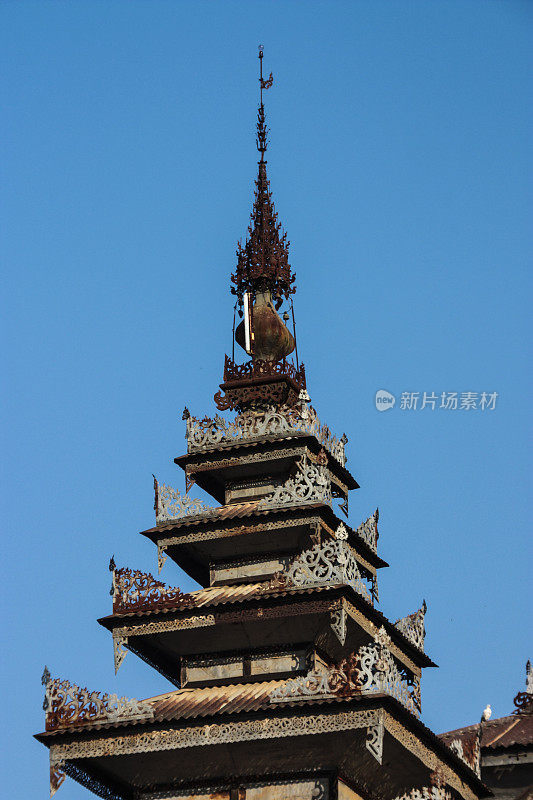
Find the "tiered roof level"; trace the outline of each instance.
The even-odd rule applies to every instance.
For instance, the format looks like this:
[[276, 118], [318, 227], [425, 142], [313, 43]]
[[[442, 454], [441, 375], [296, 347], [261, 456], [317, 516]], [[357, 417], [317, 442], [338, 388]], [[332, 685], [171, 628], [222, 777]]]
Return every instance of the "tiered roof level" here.
[[[154, 480], [156, 524], [142, 533], [156, 545], [158, 572], [170, 558], [203, 587], [187, 594], [146, 573], [112, 564], [112, 614], [98, 620], [112, 635], [116, 672], [129, 650], [173, 683], [167, 694], [140, 701], [92, 692], [44, 673], [46, 728], [37, 738], [50, 748], [50, 786], [53, 795], [68, 774], [101, 797], [131, 800], [224, 798], [230, 800], [338, 798], [434, 800], [471, 800], [488, 795], [479, 778], [478, 753], [467, 764], [420, 722], [422, 668], [435, 666], [424, 650], [425, 602], [418, 611], [393, 623], [378, 610], [378, 570], [387, 565], [378, 552], [378, 510], [359, 524], [348, 524], [348, 495], [359, 486], [346, 465], [346, 436], [337, 437], [320, 421], [307, 393], [305, 371], [297, 356], [292, 300], [296, 285], [288, 256], [289, 245], [278, 223], [267, 178], [265, 155], [268, 141], [262, 93], [273, 81], [263, 78], [260, 49], [260, 100], [257, 128], [259, 167], [248, 239], [237, 251], [237, 268], [231, 279], [241, 320], [234, 337], [250, 357], [243, 365], [226, 355], [223, 381], [214, 403], [230, 417], [197, 418], [183, 411], [187, 452], [174, 460], [185, 473], [186, 494]], [[210, 506], [189, 494], [195, 484], [213, 497]]]

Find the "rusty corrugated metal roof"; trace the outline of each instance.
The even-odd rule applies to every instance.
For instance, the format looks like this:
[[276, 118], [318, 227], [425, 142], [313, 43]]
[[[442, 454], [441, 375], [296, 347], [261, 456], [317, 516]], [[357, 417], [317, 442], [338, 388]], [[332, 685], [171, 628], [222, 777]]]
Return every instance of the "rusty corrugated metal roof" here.
[[[533, 745], [533, 716], [529, 714], [518, 714], [494, 719], [483, 723], [481, 744], [483, 748], [492, 749], [510, 747], [514, 745]], [[475, 724], [462, 728], [441, 734], [438, 736], [449, 745], [451, 741], [458, 739], [462, 741], [472, 740], [477, 734], [479, 725]]]
[[210, 716], [221, 713], [233, 713], [257, 710], [264, 706], [270, 706], [269, 694], [277, 687], [283, 684], [284, 680], [271, 680], [271, 681], [209, 687], [193, 688], [186, 688], [170, 692], [166, 694], [146, 699], [153, 706], [156, 719], [161, 720], [170, 720], [203, 716]]

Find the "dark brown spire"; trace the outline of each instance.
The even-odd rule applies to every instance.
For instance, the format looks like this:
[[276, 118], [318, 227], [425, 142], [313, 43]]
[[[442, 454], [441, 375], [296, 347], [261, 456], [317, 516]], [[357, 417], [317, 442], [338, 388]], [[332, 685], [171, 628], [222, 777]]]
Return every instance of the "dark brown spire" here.
[[262, 64], [263, 52], [261, 46], [259, 51], [261, 100], [258, 111], [257, 132], [257, 147], [261, 155], [255, 187], [255, 196], [246, 245], [238, 244], [236, 270], [232, 277], [232, 293], [237, 295], [241, 305], [244, 294], [249, 291], [254, 299], [257, 291], [269, 291], [276, 306], [280, 306], [283, 296], [287, 299], [295, 292], [294, 277], [288, 260], [289, 242], [286, 235], [277, 219], [266, 171], [266, 162], [264, 157], [267, 147], [268, 130], [266, 126], [264, 106], [262, 100], [262, 90], [270, 88], [273, 82], [272, 73], [266, 81], [262, 75]]

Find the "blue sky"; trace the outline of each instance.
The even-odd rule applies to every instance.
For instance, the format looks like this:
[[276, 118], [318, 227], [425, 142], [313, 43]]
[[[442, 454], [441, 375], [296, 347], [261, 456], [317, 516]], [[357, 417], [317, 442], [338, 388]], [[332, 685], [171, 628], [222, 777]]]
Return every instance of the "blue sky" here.
[[[527, 442], [532, 392], [526, 348], [532, 248], [531, 219], [531, 3], [476, 0], [318, 2], [32, 2], [5, 0], [0, 9], [3, 71], [3, 387], [4, 655], [4, 793], [12, 799], [47, 796], [47, 753], [30, 735], [43, 727], [41, 668], [89, 687], [142, 698], [165, 691], [169, 684], [130, 654], [115, 679], [110, 636], [94, 620], [110, 611], [108, 560], [153, 572], [157, 555], [139, 531], [153, 524], [151, 472], [181, 488], [184, 480], [171, 460], [184, 451], [183, 405], [200, 415], [211, 414], [225, 354], [231, 346], [232, 302], [228, 289], [236, 242], [246, 232], [257, 159], [253, 134], [257, 97], [257, 44], [265, 45], [265, 68], [276, 80], [266, 98], [271, 137], [269, 174], [277, 208], [289, 235], [299, 291], [295, 299], [300, 357], [306, 362], [310, 394], [322, 420], [349, 437], [349, 466], [362, 487], [350, 499], [350, 522], [356, 525], [380, 505], [380, 553], [392, 565], [380, 575], [381, 609], [394, 620], [428, 602], [426, 645], [440, 669], [426, 671], [423, 682], [423, 721], [438, 732], [475, 722], [488, 701], [497, 717], [511, 712], [528, 656], [531, 545]], [[402, 392], [498, 392], [495, 410], [401, 410]], [[169, 560], [161, 578], [186, 590], [194, 585]], [[373, 395], [384, 388], [399, 397], [393, 410], [377, 413]], [[90, 796], [70, 780], [60, 790], [64, 800]]]

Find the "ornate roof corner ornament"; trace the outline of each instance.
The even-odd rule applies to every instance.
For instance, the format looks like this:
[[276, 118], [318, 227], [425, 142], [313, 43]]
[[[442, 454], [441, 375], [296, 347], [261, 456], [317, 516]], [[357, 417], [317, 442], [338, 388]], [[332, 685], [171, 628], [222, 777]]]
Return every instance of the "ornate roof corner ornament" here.
[[374, 552], [377, 553], [377, 544], [379, 537], [378, 529], [377, 525], [379, 517], [379, 511], [378, 509], [364, 522], [357, 528], [356, 532]]
[[351, 547], [343, 540], [335, 539], [316, 545], [302, 553], [292, 561], [285, 574], [288, 584], [300, 588], [305, 588], [317, 586], [346, 584], [350, 586], [357, 592], [371, 602], [371, 597], [362, 577]]
[[[236, 416], [232, 422], [227, 421], [217, 414], [214, 418], [205, 417], [201, 420], [190, 416], [186, 422], [186, 436], [189, 453], [222, 444], [233, 444], [239, 441], [251, 441], [272, 435], [278, 436], [283, 435], [291, 436], [295, 433], [307, 433], [315, 436], [321, 445], [343, 466], [347, 463], [344, 449], [345, 441], [333, 435], [327, 425], [321, 423], [314, 408], [303, 403], [300, 410], [286, 406], [267, 410], [248, 410]], [[302, 391], [300, 396], [304, 393], [308, 398], [307, 391]]]
[[396, 621], [395, 625], [414, 646], [422, 652], [424, 652], [424, 647], [425, 631], [424, 620], [427, 609], [427, 605], [424, 599], [421, 609]]
[[63, 762], [52, 763], [52, 759], [50, 759], [50, 798], [53, 797], [66, 779], [66, 775]]
[[160, 574], [165, 563], [168, 557], [167, 552], [165, 547], [158, 542], [157, 549], [158, 573]]
[[134, 699], [120, 698], [115, 694], [103, 694], [99, 692], [91, 692], [87, 689], [56, 678], [51, 679], [49, 672], [46, 678], [46, 689], [44, 707], [46, 714], [45, 731], [52, 731], [91, 723], [97, 721], [111, 722], [136, 719], [145, 720], [153, 718], [153, 708], [149, 702]]
[[339, 541], [348, 541], [348, 532], [345, 525], [341, 522], [335, 532], [335, 539]]
[[367, 734], [365, 743], [366, 749], [370, 752], [380, 765], [382, 764], [383, 750], [384, 727], [383, 718], [383, 714], [381, 713], [379, 722], [375, 725], [369, 726], [367, 729]]
[[127, 650], [124, 648], [127, 646], [128, 640], [126, 636], [122, 635], [115, 631], [113, 631], [113, 645], [114, 665], [115, 675], [117, 674], [127, 654]]
[[156, 512], [156, 524], [174, 520], [189, 516], [201, 515], [207, 512], [212, 513], [214, 509], [208, 506], [200, 500], [191, 498], [186, 494], [182, 494], [177, 490], [164, 484], [159, 485], [154, 476], [154, 485], [155, 495], [154, 508]]
[[146, 611], [179, 608], [190, 601], [190, 595], [182, 592], [178, 587], [167, 587], [164, 583], [157, 580], [151, 574], [125, 568], [113, 569], [113, 614], [132, 613], [136, 611]]
[[281, 507], [287, 505], [321, 502], [331, 505], [331, 483], [328, 471], [326, 467], [310, 462], [304, 454], [298, 461], [296, 474], [290, 478], [282, 485], [276, 488], [273, 493], [259, 502], [258, 507], [263, 508]]
[[332, 610], [330, 614], [330, 624], [331, 628], [337, 637], [341, 645], [344, 646], [347, 632], [346, 613], [345, 606], [341, 602], [341, 606], [337, 609]]
[[533, 668], [529, 659], [526, 664], [526, 691], [518, 692], [513, 701], [515, 706], [514, 714], [533, 714]]

